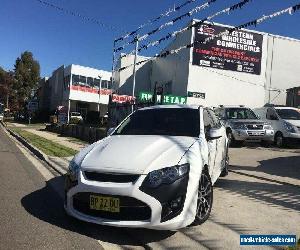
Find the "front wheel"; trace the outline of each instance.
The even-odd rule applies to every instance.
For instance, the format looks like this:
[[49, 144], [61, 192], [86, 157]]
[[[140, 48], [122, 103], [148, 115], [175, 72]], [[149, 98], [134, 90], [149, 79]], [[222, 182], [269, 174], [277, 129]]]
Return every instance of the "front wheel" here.
[[275, 140], [274, 141], [276, 146], [279, 148], [283, 147], [285, 144], [285, 139], [282, 134], [283, 133], [277, 133], [275, 137]]
[[212, 184], [211, 179], [207, 170], [203, 170], [200, 180], [199, 185], [198, 192], [197, 207], [195, 219], [193, 224], [195, 225], [199, 225], [205, 222], [209, 217], [211, 212], [213, 201], [213, 188]]

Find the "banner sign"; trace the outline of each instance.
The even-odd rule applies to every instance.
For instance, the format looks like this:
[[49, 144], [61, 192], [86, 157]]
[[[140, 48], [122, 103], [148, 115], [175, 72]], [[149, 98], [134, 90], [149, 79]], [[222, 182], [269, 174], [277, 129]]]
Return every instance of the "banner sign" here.
[[125, 95], [121, 95], [113, 94], [112, 97], [112, 102], [119, 103], [124, 103], [131, 102], [133, 101], [134, 103], [135, 98], [132, 96]]
[[[260, 75], [261, 71], [262, 45], [263, 39], [263, 35], [247, 31], [239, 30], [235, 30], [235, 31], [213, 39], [211, 41], [204, 44], [199, 43], [195, 43], [193, 54], [193, 60], [192, 64], [195, 65], [219, 69], [235, 71], [253, 74]], [[195, 29], [195, 42], [205, 41], [205, 39], [226, 31], [227, 27], [208, 24], [204, 24]]]
[[[168, 95], [163, 95], [162, 105], [163, 104], [186, 104], [187, 100], [187, 97], [182, 96]], [[143, 102], [151, 101], [153, 94], [150, 92], [140, 92], [139, 95], [139, 99], [142, 103]], [[157, 103], [161, 103], [161, 96], [159, 95], [157, 95]]]
[[[71, 90], [84, 92], [89, 93], [99, 94], [99, 88], [95, 88], [84, 86], [71, 85]], [[112, 94], [112, 90], [110, 89], [100, 89], [100, 95], [110, 95]]]
[[190, 92], [189, 90], [188, 95], [188, 97], [198, 98], [203, 99], [205, 99], [206, 94], [205, 93], [195, 92]]

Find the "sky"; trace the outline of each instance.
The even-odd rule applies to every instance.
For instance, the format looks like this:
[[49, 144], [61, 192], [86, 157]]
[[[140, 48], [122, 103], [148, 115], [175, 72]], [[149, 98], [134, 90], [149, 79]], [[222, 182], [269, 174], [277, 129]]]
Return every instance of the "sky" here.
[[[26, 50], [32, 52], [35, 59], [39, 61], [41, 68], [41, 76], [50, 76], [55, 69], [62, 65], [76, 64], [110, 71], [112, 66], [113, 42], [115, 38], [120, 36], [127, 31], [133, 31], [140, 25], [164, 13], [169, 9], [186, 1], [186, 0], [78, 0], [42, 0], [70, 11], [78, 13], [82, 16], [93, 18], [104, 24], [103, 26], [49, 7], [36, 0], [0, 0], [0, 67], [12, 71], [16, 59]], [[230, 15], [226, 14], [216, 18], [212, 21], [232, 25], [238, 25], [300, 3], [300, 0], [253, 0], [241, 10], [234, 11]], [[284, 36], [300, 39], [300, 10], [292, 15], [287, 14], [269, 20], [251, 29]], [[213, 5], [192, 17], [202, 19], [233, 4], [240, 2], [240, 0], [217, 0]], [[195, 0], [195, 2], [185, 7], [180, 12], [176, 12], [156, 23], [148, 26], [141, 30], [141, 35], [207, 1], [208, 0]], [[193, 18], [185, 18], [172, 27], [162, 31], [151, 37], [146, 42], [165, 36], [169, 32], [184, 27]], [[149, 56], [153, 55], [168, 44], [167, 42], [157, 48], [142, 52], [141, 55]], [[133, 48], [129, 46], [125, 52], [130, 52]]]

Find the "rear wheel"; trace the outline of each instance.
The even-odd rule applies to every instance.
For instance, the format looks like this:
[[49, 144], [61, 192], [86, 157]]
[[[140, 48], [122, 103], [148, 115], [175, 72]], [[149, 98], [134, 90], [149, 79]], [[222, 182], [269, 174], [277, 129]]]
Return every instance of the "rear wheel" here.
[[213, 188], [210, 176], [207, 169], [206, 169], [202, 172], [199, 184], [198, 192], [197, 207], [195, 219], [193, 224], [195, 225], [199, 225], [203, 223], [208, 219], [211, 212], [213, 200]]
[[228, 152], [228, 148], [227, 146], [226, 153], [224, 161], [224, 166], [223, 168], [220, 176], [223, 177], [227, 176], [229, 171], [228, 169], [229, 165], [229, 157]]

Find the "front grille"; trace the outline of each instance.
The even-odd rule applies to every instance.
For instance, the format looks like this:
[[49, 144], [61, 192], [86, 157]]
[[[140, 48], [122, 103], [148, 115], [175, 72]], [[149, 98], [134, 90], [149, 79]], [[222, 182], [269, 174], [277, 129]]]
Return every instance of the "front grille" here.
[[116, 174], [101, 173], [89, 171], [84, 171], [84, 173], [87, 179], [92, 181], [103, 182], [125, 183], [135, 182], [140, 176], [140, 175]]
[[248, 124], [247, 127], [249, 130], [262, 130], [263, 129], [263, 125], [261, 124]]
[[[136, 199], [132, 197], [120, 196], [106, 195], [91, 193], [78, 193], [73, 196], [73, 207], [78, 211], [84, 214], [95, 217], [112, 220], [129, 221], [150, 221], [151, 217], [151, 210], [149, 206], [141, 201]], [[90, 195], [109, 196], [115, 198], [120, 198], [120, 212], [118, 213], [109, 212], [90, 209], [89, 205]]]
[[250, 137], [263, 136], [265, 135], [265, 132], [263, 131], [249, 131], [247, 132]]

